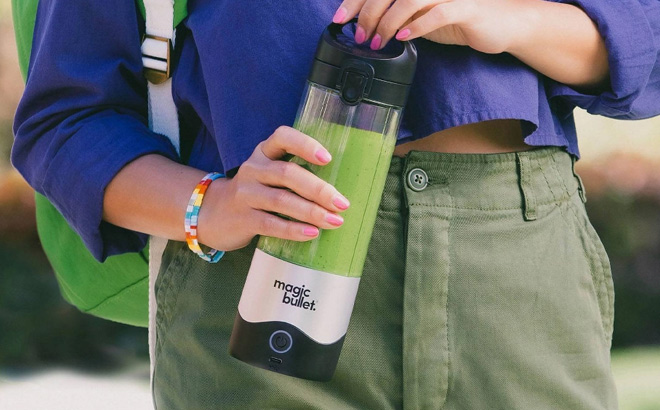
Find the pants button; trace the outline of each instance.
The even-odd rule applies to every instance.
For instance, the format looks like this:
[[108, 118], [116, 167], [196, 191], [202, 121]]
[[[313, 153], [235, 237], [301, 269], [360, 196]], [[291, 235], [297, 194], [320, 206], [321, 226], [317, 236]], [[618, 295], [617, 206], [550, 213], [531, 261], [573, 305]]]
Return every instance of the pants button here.
[[422, 191], [427, 187], [428, 183], [428, 176], [425, 171], [419, 168], [415, 168], [410, 170], [407, 177], [407, 184], [411, 190], [416, 191]]

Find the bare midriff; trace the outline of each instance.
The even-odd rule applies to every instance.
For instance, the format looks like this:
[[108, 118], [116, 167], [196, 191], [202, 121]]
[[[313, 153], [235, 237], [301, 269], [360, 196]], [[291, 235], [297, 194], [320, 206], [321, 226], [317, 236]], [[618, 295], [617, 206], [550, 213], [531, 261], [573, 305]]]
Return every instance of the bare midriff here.
[[452, 153], [498, 153], [524, 151], [534, 147], [524, 144], [520, 121], [511, 119], [487, 121], [459, 126], [440, 131], [423, 138], [413, 141], [404, 143], [396, 146], [393, 155], [404, 157], [410, 150]]

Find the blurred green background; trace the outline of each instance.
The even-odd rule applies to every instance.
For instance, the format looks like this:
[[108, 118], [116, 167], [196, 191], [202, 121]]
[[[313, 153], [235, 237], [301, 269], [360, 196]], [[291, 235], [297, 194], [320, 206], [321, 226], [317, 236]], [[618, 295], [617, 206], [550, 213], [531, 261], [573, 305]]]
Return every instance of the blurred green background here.
[[[111, 373], [115, 386], [123, 378], [135, 378], [135, 371], [121, 373], [123, 369], [141, 368], [138, 379], [144, 395], [148, 394], [146, 366], [148, 352], [146, 330], [116, 324], [81, 314], [61, 299], [54, 277], [40, 247], [35, 228], [33, 193], [24, 181], [9, 165], [9, 155], [13, 137], [11, 127], [14, 112], [22, 91], [22, 80], [19, 74], [8, 0], [0, 0], [0, 404], [16, 379], [35, 377], [42, 369], [63, 368], [94, 375]], [[648, 410], [660, 407], [660, 118], [635, 122], [614, 121], [577, 112], [583, 159], [578, 162], [578, 171], [584, 179], [588, 198], [587, 207], [593, 223], [610, 255], [616, 290], [613, 368], [617, 381], [622, 409]]]

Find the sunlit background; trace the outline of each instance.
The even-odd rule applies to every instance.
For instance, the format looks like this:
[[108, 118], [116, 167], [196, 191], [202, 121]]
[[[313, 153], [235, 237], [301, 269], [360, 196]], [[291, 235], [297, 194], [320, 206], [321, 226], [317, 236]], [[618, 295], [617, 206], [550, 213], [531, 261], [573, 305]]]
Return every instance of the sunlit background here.
[[[40, 247], [35, 227], [33, 192], [10, 165], [9, 156], [12, 139], [11, 122], [23, 88], [14, 43], [9, 0], [0, 0], [0, 409], [133, 409], [137, 410], [150, 408], [146, 330], [116, 324], [81, 314], [62, 300], [54, 277]], [[578, 170], [585, 182], [588, 199], [587, 208], [611, 258], [616, 291], [613, 366], [623, 410], [660, 410], [660, 119], [631, 122], [614, 121], [578, 112], [583, 159], [578, 162]]]

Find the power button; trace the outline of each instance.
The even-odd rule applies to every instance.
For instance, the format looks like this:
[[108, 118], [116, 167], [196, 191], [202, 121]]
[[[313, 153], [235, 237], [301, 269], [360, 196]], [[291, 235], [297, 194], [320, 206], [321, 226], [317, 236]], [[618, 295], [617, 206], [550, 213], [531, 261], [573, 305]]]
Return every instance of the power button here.
[[270, 336], [269, 343], [271, 349], [275, 352], [280, 354], [285, 353], [289, 351], [292, 345], [292, 339], [291, 335], [287, 332], [283, 330], [277, 330]]

